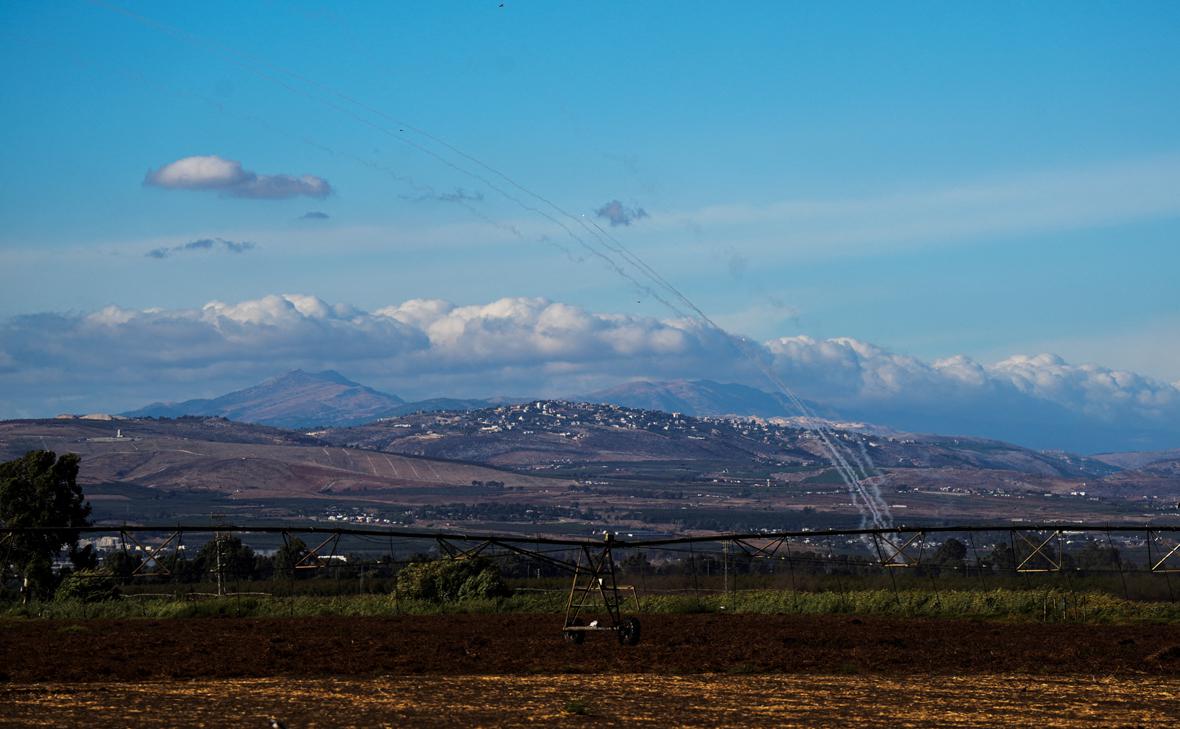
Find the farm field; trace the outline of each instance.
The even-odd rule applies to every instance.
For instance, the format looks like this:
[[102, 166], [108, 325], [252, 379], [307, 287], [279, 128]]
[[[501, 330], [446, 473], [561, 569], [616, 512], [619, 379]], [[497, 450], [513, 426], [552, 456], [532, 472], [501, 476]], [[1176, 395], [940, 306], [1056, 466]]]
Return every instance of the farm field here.
[[90, 620], [0, 619], [0, 678], [10, 683], [132, 681], [150, 679], [412, 675], [433, 674], [501, 675], [564, 674], [763, 674], [909, 675], [913, 672], [932, 675], [1026, 674], [1047, 676], [1176, 675], [1180, 669], [1180, 624], [1110, 625], [1007, 623], [978, 620], [779, 615], [643, 615], [643, 641], [632, 649], [619, 646], [612, 635], [591, 635], [583, 645], [570, 645], [560, 638], [560, 616], [504, 613], [493, 615], [285, 618], [201, 618]]
[[949, 676], [995, 674], [1174, 677], [1180, 672], [1180, 623], [1124, 624], [1033, 623], [831, 615], [643, 614], [643, 639], [637, 647], [621, 647], [610, 634], [592, 635], [580, 646], [562, 641], [560, 614], [447, 614], [378, 617], [126, 619], [81, 621], [13, 619], [0, 621], [0, 680], [11, 683], [132, 681], [182, 679], [410, 675], [654, 674], [759, 673], [905, 676], [914, 673]]
[[539, 723], [578, 726], [844, 726], [970, 726], [1010, 724], [1058, 727], [1165, 725], [1180, 718], [1180, 624], [1087, 625], [809, 615], [644, 614], [644, 640], [636, 647], [622, 647], [610, 635], [592, 636], [580, 647], [559, 639], [560, 616], [549, 614], [458, 614], [384, 617], [136, 619], [79, 621], [12, 619], [0, 621], [0, 726], [177, 727], [264, 726], [269, 715], [283, 719], [288, 727], [387, 726], [520, 726]]
[[288, 727], [500, 726], [552, 725], [573, 726], [858, 726], [865, 727], [1018, 725], [1043, 727], [1164, 726], [1180, 718], [1180, 681], [1164, 677], [1045, 677], [1020, 674], [867, 676], [830, 675], [564, 675], [446, 675], [311, 679], [266, 678], [114, 683], [0, 685], [0, 726], [87, 727], [166, 726], [186, 727], [266, 726], [268, 716], [280, 717]]

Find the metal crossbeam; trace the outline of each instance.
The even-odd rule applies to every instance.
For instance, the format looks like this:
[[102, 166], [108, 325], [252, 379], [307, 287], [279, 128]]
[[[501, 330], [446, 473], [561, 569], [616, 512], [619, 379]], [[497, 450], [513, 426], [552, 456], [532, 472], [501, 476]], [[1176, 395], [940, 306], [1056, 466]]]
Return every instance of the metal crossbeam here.
[[787, 540], [787, 537], [780, 537], [769, 542], [761, 547], [754, 545], [743, 539], [733, 539], [733, 543], [745, 552], [750, 558], [759, 558], [774, 559]]
[[[159, 525], [99, 525], [83, 527], [0, 527], [0, 534], [40, 533], [115, 534], [121, 531], [167, 533], [178, 531], [190, 534], [221, 532], [270, 534], [316, 534], [407, 539], [435, 539], [439, 537], [461, 542], [491, 541], [524, 544], [581, 547], [585, 545], [596, 546], [602, 544], [599, 539], [496, 533], [468, 533], [447, 531], [374, 528], [344, 528], [340, 527], [235, 525], [223, 523], [207, 524], [173, 524]], [[860, 537], [898, 533], [899, 528], [869, 528], [751, 532], [625, 540], [616, 538], [614, 545], [618, 550], [740, 540], [770, 540], [787, 538]], [[1027, 524], [1014, 528], [1011, 523], [995, 524], [982, 523], [973, 525], [924, 526], [920, 529], [925, 535], [976, 532], [1133, 532], [1142, 534], [1146, 527], [1143, 523], [1077, 524], [1057, 523]], [[1180, 534], [1180, 524], [1170, 525], [1152, 525], [1150, 529], [1159, 533]]]
[[1160, 573], [1175, 573], [1180, 572], [1180, 565], [1170, 565], [1169, 561], [1172, 557], [1180, 555], [1180, 540], [1158, 560], [1151, 556], [1151, 546], [1156, 540], [1163, 541], [1159, 532], [1149, 529], [1147, 543], [1149, 555], [1149, 560], [1151, 572]]
[[449, 540], [439, 536], [436, 541], [442, 550], [446, 552], [448, 557], [454, 560], [461, 560], [473, 558], [477, 556], [487, 548], [492, 545], [492, 541], [486, 540], [475, 546], [465, 550], [458, 547]]
[[294, 565], [294, 569], [318, 569], [327, 565], [320, 557], [320, 550], [331, 543], [331, 551], [329, 555], [329, 559], [335, 556], [338, 543], [341, 535], [337, 532], [326, 538], [315, 547], [309, 549], [305, 555]]
[[[1023, 531], [1015, 532], [1032, 550], [1024, 559], [1017, 564], [1016, 572], [1055, 572], [1061, 570], [1061, 558], [1054, 559], [1044, 550], [1052, 540], [1061, 538], [1061, 530], [1055, 530], [1046, 538], [1038, 544], [1028, 538]], [[1029, 563], [1039, 556], [1050, 566], [1046, 568], [1034, 567], [1028, 567]]]
[[[873, 536], [878, 555], [880, 566], [888, 568], [906, 568], [916, 566], [920, 563], [921, 554], [912, 560], [906, 553], [907, 549], [924, 537], [924, 532], [918, 531], [903, 542], [896, 542], [884, 533], [874, 534]], [[904, 533], [905, 532], [896, 532], [896, 538], [900, 540]]]
[[[131, 577], [153, 574], [170, 577], [172, 573], [159, 558], [175, 539], [179, 548], [179, 539], [181, 532], [177, 531], [172, 533], [164, 542], [157, 547], [146, 546], [137, 540], [129, 533], [124, 530], [121, 534], [125, 546], [125, 540], [131, 540], [146, 556], [132, 572]], [[154, 563], [156, 568], [153, 572], [149, 573], [147, 569], [149, 563]]]
[[489, 540], [490, 544], [504, 549], [510, 552], [524, 556], [564, 570], [572, 573], [577, 571], [578, 567], [578, 562], [574, 560], [561, 560], [544, 553], [524, 548], [510, 542], [506, 542], [495, 540]]

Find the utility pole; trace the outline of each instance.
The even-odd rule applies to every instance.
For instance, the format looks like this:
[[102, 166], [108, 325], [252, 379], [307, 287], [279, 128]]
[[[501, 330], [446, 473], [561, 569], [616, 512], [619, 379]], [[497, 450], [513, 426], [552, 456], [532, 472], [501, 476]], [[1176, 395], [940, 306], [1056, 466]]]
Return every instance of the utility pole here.
[[221, 555], [222, 549], [222, 534], [217, 532], [214, 539], [216, 559], [217, 591], [218, 596], [223, 596], [223, 575]]
[[723, 542], [723, 593], [728, 594], [728, 572], [729, 550], [729, 541], [727, 540]]

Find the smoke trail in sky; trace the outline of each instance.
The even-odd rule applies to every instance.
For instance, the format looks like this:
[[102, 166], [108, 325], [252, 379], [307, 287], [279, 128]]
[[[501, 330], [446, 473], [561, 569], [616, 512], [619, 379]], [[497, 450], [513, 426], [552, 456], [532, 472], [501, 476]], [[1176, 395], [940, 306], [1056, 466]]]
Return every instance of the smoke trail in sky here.
[[[91, 3], [221, 56], [265, 80], [347, 116], [358, 123], [389, 136], [488, 188], [527, 212], [532, 213], [561, 228], [569, 238], [619, 276], [682, 317], [719, 334], [752, 363], [801, 415], [804, 428], [817, 438], [846, 487], [866, 526], [892, 527], [890, 510], [872, 479], [873, 467], [867, 451], [859, 441], [860, 454], [853, 450], [788, 387], [748, 340], [730, 335], [693, 302], [642, 259], [595, 222], [568, 212], [551, 200], [521, 184], [498, 169], [422, 129], [395, 118], [333, 88], [286, 69], [270, 64], [218, 43], [206, 40], [102, 0], [87, 0]], [[384, 169], [397, 179], [432, 193], [433, 188], [413, 182], [390, 169]], [[462, 200], [458, 202], [481, 219], [505, 228]], [[365, 159], [341, 154], [369, 167], [384, 168]], [[519, 231], [509, 225], [510, 231], [522, 237]], [[465, 167], [464, 160], [478, 169]], [[459, 159], [447, 158], [446, 152]], [[430, 147], [431, 142], [443, 151]]]

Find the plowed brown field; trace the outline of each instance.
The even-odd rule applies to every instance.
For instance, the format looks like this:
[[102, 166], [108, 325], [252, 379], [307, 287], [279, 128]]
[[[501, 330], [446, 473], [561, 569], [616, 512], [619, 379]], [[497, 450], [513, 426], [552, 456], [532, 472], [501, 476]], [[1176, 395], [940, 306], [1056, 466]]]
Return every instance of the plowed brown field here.
[[612, 634], [592, 635], [579, 647], [560, 639], [560, 616], [519, 614], [368, 618], [136, 620], [104, 621], [0, 621], [0, 726], [264, 726], [267, 714], [281, 716], [290, 727], [411, 725], [506, 726], [535, 722], [607, 725], [755, 725], [968, 726], [1010, 724], [1069, 727], [1163, 725], [1180, 719], [1180, 625], [1086, 626], [938, 620], [890, 620], [839, 616], [643, 615], [643, 641], [636, 647], [620, 647]]
[[464, 676], [298, 679], [234, 679], [81, 685], [43, 684], [0, 686], [0, 726], [61, 727], [266, 727], [268, 716], [280, 717], [290, 729], [317, 727], [622, 726], [797, 727], [951, 727], [1016, 726], [1069, 729], [1174, 726], [1180, 715], [1180, 683], [1162, 678], [1034, 678], [1018, 675], [880, 677], [816, 675], [662, 676], [648, 675]]
[[0, 677], [12, 681], [141, 679], [406, 674], [661, 673], [727, 672], [929, 674], [956, 675], [970, 672], [1098, 675], [1141, 673], [1171, 674], [1180, 671], [1180, 625], [1114, 626], [856, 618], [841, 616], [670, 614], [643, 615], [643, 641], [636, 647], [620, 646], [611, 634], [591, 634], [582, 646], [568, 644], [560, 638], [561, 617], [552, 614], [407, 616], [380, 618], [213, 619], [56, 621], [0, 621]]

